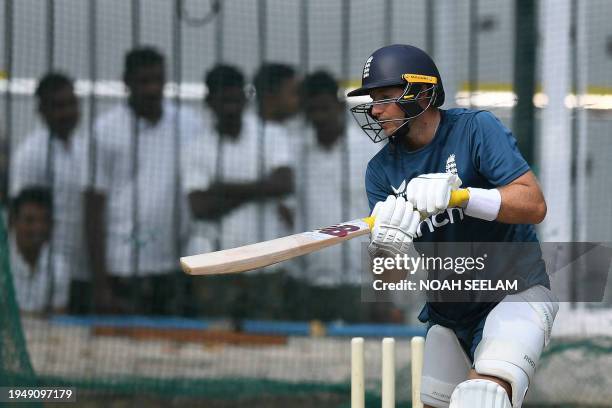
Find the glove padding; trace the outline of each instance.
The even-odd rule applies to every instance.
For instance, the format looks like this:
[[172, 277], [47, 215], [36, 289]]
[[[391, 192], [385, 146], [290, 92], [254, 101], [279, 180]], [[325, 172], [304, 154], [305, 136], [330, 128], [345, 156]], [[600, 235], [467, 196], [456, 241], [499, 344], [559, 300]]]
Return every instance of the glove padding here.
[[402, 197], [396, 197], [392, 195], [387, 197], [386, 201], [377, 203], [371, 215], [375, 217], [375, 222], [371, 232], [371, 242], [368, 248], [368, 252], [372, 258], [379, 257], [388, 257], [408, 253], [419, 224], [421, 220], [419, 212], [415, 210], [412, 204], [408, 202]]
[[421, 175], [410, 180], [406, 188], [406, 200], [412, 203], [417, 210], [426, 217], [444, 211], [448, 206], [452, 191], [457, 190], [462, 184], [461, 180], [457, 175], [449, 173], [434, 173]]

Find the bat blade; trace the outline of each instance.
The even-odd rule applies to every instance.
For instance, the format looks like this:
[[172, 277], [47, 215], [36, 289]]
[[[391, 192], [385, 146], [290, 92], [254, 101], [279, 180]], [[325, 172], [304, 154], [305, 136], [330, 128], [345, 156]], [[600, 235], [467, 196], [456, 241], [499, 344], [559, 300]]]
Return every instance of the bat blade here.
[[362, 235], [368, 234], [374, 219], [368, 217], [306, 232], [292, 235], [272, 240], [230, 249], [180, 258], [181, 265], [184, 272], [193, 275], [206, 275], [236, 273], [260, 268], [313, 252]]
[[[374, 217], [366, 217], [331, 226], [267, 241], [230, 249], [197, 255], [182, 257], [180, 261], [183, 271], [188, 274], [195, 275], [211, 275], [243, 272], [267, 266], [316, 251], [362, 235], [368, 234], [374, 223]], [[452, 192], [449, 202], [449, 207], [455, 207], [461, 205], [469, 200], [469, 192], [465, 189], [461, 189]]]

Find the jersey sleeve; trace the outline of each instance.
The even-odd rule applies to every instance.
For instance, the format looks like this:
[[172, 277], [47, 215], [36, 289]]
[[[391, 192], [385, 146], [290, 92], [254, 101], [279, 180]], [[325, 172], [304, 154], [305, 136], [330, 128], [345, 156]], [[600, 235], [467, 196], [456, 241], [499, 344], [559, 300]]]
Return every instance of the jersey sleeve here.
[[367, 168], [366, 168], [365, 185], [370, 211], [372, 211], [377, 202], [386, 200], [389, 194], [388, 189], [384, 187], [389, 184], [384, 182], [385, 178], [381, 169], [377, 167], [376, 161], [373, 159], [368, 164]]
[[505, 186], [529, 170], [529, 166], [518, 149], [516, 140], [509, 129], [504, 126], [498, 118], [488, 111], [481, 111], [475, 115], [472, 121], [471, 144], [471, 152], [473, 164], [480, 174], [490, 183], [495, 186]]

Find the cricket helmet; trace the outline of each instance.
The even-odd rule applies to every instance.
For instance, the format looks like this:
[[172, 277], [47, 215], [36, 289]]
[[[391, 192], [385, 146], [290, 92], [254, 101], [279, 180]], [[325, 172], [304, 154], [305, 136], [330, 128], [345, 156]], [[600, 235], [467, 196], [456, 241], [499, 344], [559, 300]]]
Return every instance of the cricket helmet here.
[[[375, 51], [366, 61], [363, 69], [362, 86], [348, 93], [348, 97], [367, 95], [374, 89], [395, 86], [405, 89], [401, 96], [395, 99], [375, 101], [358, 105], [351, 108], [351, 112], [359, 125], [374, 142], [379, 142], [395, 135], [408, 129], [409, 122], [421, 114], [430, 106], [439, 107], [444, 103], [445, 96], [441, 77], [433, 60], [423, 50], [410, 45], [396, 44], [383, 47]], [[391, 120], [402, 122], [392, 135], [385, 135], [380, 121], [371, 115], [372, 107], [378, 104], [387, 104], [396, 102], [405, 113], [405, 118]], [[424, 110], [419, 104], [418, 100], [428, 100], [428, 105]]]

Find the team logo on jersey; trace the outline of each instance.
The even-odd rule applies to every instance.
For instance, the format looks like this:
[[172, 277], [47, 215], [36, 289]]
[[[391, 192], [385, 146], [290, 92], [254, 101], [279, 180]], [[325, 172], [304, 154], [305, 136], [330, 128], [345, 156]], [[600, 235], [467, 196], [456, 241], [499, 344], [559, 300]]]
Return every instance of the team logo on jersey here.
[[461, 222], [464, 218], [464, 213], [462, 208], [447, 208], [447, 209], [438, 214], [434, 214], [429, 217], [424, 219], [418, 226], [417, 231], [417, 236], [418, 238], [422, 237], [424, 231], [428, 231], [432, 233], [438, 228], [442, 227], [449, 224], [453, 224], [456, 222]]
[[396, 197], [400, 197], [400, 196], [405, 198], [406, 196], [406, 180], [404, 180], [398, 188], [396, 188], [393, 186], [391, 186], [392, 189]]
[[446, 162], [446, 168], [445, 166], [446, 173], [457, 175], [457, 168], [455, 160], [455, 154], [451, 154], [448, 158]]
[[373, 60], [373, 56], [370, 56], [366, 61], [363, 71], [363, 78], [365, 78], [369, 77], [369, 72], [371, 63]]

